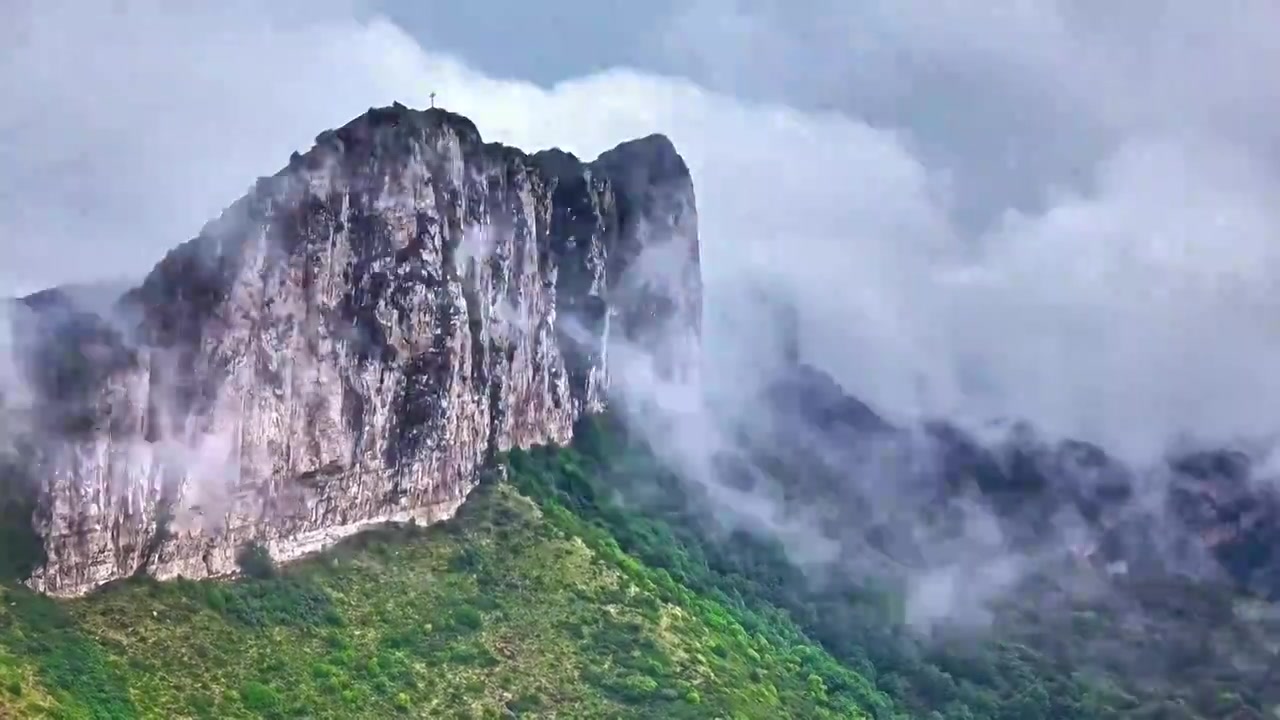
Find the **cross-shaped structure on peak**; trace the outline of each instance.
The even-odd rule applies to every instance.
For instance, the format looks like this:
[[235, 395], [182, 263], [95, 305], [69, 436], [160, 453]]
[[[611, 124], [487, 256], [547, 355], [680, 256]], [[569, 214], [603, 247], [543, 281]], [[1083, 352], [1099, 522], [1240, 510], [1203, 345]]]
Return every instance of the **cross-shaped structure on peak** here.
[[431, 105], [431, 109], [435, 107], [435, 102], [436, 94], [433, 90], [429, 95]]

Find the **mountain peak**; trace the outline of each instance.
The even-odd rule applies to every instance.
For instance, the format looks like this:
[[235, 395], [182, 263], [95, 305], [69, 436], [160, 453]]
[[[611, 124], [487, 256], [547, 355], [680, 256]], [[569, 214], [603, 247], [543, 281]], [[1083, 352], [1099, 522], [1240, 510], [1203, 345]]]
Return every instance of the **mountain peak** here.
[[[371, 110], [318, 140], [165, 258], [110, 313], [110, 363], [100, 367], [100, 333], [65, 334], [58, 323], [34, 322], [19, 364], [41, 397], [22, 441], [28, 448], [14, 494], [36, 508], [30, 517], [43, 554], [29, 581], [36, 589], [71, 595], [134, 573], [197, 577], [233, 572], [240, 548], [259, 542], [279, 558], [296, 557], [373, 523], [415, 517], [427, 522], [450, 516], [470, 491], [487, 459], [508, 448], [567, 442], [578, 417], [606, 407], [611, 374], [607, 349], [614, 342], [662, 350], [664, 366], [674, 373], [695, 363], [702, 300], [695, 210], [688, 170], [669, 141], [656, 137], [625, 144], [590, 164], [557, 150], [534, 155], [483, 140], [471, 120], [442, 109], [414, 110], [399, 104]], [[661, 262], [639, 261], [654, 252]]]

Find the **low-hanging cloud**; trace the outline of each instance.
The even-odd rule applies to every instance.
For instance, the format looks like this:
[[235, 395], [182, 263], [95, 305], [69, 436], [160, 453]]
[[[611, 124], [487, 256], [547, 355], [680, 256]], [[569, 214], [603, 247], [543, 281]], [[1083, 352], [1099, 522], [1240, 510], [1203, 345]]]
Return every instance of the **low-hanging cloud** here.
[[458, 59], [426, 49], [395, 24], [337, 1], [323, 4], [233, 2], [191, 10], [148, 0], [91, 5], [26, 1], [12, 15], [0, 77], [0, 288], [15, 294], [66, 281], [137, 275], [316, 134], [372, 106], [399, 100], [419, 107], [435, 91], [441, 104], [473, 118], [486, 137], [531, 149], [556, 145], [588, 157], [628, 137], [664, 131], [688, 159], [697, 184], [706, 286], [708, 361], [722, 370], [711, 377], [730, 384], [747, 373], [743, 317], [734, 316], [745, 276], [790, 297], [800, 311], [806, 356], [889, 416], [1022, 417], [1052, 433], [1082, 437], [1134, 455], [1151, 455], [1182, 435], [1210, 441], [1271, 434], [1280, 424], [1280, 339], [1276, 256], [1280, 94], [1248, 79], [1278, 59], [1273, 8], [1245, 1], [1214, 10], [1145, 2], [1119, 9], [1097, 3], [872, 3], [858, 10], [818, 2], [812, 19], [772, 3], [700, 2], [671, 20], [661, 46], [667, 75], [614, 69], [546, 87], [483, 76]]
[[[1277, 348], [1275, 239], [1280, 221], [1274, 208], [1280, 159], [1280, 92], [1256, 80], [1260, 69], [1280, 62], [1279, 10], [1267, 3], [1239, 2], [1216, 7], [1142, 0], [1122, 6], [1079, 0], [986, 3], [926, 2], [813, 3], [802, 14], [775, 0], [702, 0], [688, 5], [665, 38], [677, 64], [696, 68], [711, 85], [754, 97], [783, 99], [799, 107], [835, 107], [876, 127], [895, 129], [895, 155], [918, 162], [923, 180], [907, 188], [875, 179], [894, 177], [883, 157], [859, 182], [825, 191], [832, 202], [820, 217], [833, 220], [847, 207], [840, 197], [917, 198], [928, 210], [891, 213], [895, 219], [941, 217], [946, 227], [928, 234], [941, 244], [923, 244], [917, 227], [895, 236], [859, 211], [833, 239], [804, 227], [809, 273], [794, 283], [811, 325], [808, 351], [858, 394], [889, 410], [981, 418], [1023, 416], [1049, 431], [1093, 440], [1145, 459], [1180, 437], [1213, 442], [1274, 433], [1272, 368]], [[849, 158], [833, 145], [811, 176], [842, 180], [828, 169]]]

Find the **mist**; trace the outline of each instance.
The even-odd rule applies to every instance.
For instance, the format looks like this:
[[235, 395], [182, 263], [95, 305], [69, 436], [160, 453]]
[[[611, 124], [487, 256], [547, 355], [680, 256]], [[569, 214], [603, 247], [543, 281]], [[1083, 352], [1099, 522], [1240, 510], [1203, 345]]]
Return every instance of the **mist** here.
[[[589, 157], [627, 137], [665, 131], [688, 159], [698, 191], [708, 303], [707, 348], [719, 368], [737, 356], [726, 308], [748, 270], [788, 293], [802, 311], [806, 355], [888, 416], [1018, 417], [1056, 434], [1100, 442], [1115, 451], [1150, 457], [1177, 437], [1219, 442], [1273, 433], [1280, 413], [1276, 317], [1277, 141], [1280, 96], [1247, 78], [1280, 56], [1270, 32], [1276, 12], [1258, 3], [1237, 3], [1216, 11], [1149, 3], [1114, 12], [1085, 3], [999, 4], [983, 11], [946, 3], [933, 14], [918, 3], [894, 3], [874, 13], [823, 5], [779, 23], [776, 3], [700, 3], [661, 24], [665, 63], [692, 78], [613, 69], [546, 86], [483, 76], [458, 59], [423, 47], [399, 26], [346, 3], [261, 5], [245, 1], [183, 12], [142, 0], [95, 6], [25, 2], [16, 9], [1, 78], [0, 144], [7, 186], [0, 196], [0, 285], [6, 293], [30, 292], [53, 284], [139, 275], [314, 135], [368, 108], [398, 100], [421, 106], [433, 90], [445, 106], [472, 117], [488, 138], [531, 149], [556, 145]], [[987, 154], [978, 137], [992, 147], [1004, 137], [1029, 138], [1025, 147]], [[975, 76], [986, 81], [975, 102], [953, 97]], [[1053, 167], [1060, 147], [1081, 148], [1066, 168]], [[811, 34], [817, 23], [861, 32]], [[1003, 117], [982, 118], [983, 108], [1017, 109]]]
[[[681, 431], [654, 434], [666, 455], [732, 504], [784, 535], [805, 522], [784, 518], [760, 495], [736, 496], [719, 485], [709, 457], [734, 445], [718, 418], [749, 415], [782, 347], [772, 319], [744, 299], [760, 287], [794, 308], [801, 356], [884, 417], [903, 426], [936, 417], [977, 428], [992, 420], [1024, 420], [1048, 436], [1092, 441], [1142, 467], [1175, 445], [1255, 442], [1266, 448], [1280, 427], [1280, 292], [1280, 205], [1280, 91], [1255, 79], [1280, 62], [1280, 10], [1261, 2], [1207, 6], [1141, 2], [1118, 8], [1095, 2], [998, 3], [814, 2], [798, 14], [778, 3], [705, 0], [658, 18], [629, 55], [638, 67], [596, 71], [542, 85], [476, 71], [467, 58], [427, 44], [369, 4], [238, 1], [184, 11], [150, 0], [91, 5], [24, 0], [9, 15], [0, 81], [0, 294], [19, 295], [57, 284], [141, 276], [163, 255], [317, 135], [376, 105], [437, 103], [473, 119], [485, 137], [530, 150], [556, 146], [588, 158], [626, 139], [659, 132], [669, 135], [691, 168], [697, 193], [705, 291], [704, 371], [695, 385], [664, 386], [634, 366], [622, 392], [680, 409]], [[942, 576], [923, 578], [919, 598], [942, 598], [955, 584], [953, 563]], [[1002, 588], [1023, 558], [998, 553], [985, 571]], [[515, 65], [541, 51], [500, 24]], [[710, 416], [696, 405], [706, 395], [721, 407]], [[996, 536], [971, 555], [1008, 544]]]

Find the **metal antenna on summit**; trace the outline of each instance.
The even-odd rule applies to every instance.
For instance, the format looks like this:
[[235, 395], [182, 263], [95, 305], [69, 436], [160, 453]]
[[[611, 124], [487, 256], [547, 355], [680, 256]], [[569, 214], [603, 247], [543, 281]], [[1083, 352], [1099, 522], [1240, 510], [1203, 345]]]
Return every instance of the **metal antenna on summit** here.
[[435, 103], [436, 93], [432, 91], [429, 95], [431, 108], [435, 108]]

